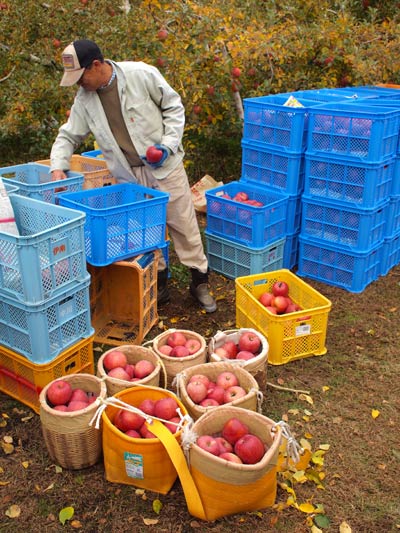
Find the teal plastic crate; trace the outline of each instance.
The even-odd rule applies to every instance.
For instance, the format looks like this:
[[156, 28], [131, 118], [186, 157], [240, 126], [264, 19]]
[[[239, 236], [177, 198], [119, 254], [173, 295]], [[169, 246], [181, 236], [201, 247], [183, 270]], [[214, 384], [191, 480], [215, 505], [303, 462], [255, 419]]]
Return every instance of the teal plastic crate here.
[[87, 262], [94, 266], [103, 266], [150, 251], [163, 247], [166, 242], [166, 217], [169, 194], [136, 184], [130, 183], [126, 183], [100, 188], [90, 189], [78, 192], [60, 195], [60, 205], [84, 212], [86, 216], [84, 229], [85, 237], [85, 246]]
[[86, 279], [87, 275], [84, 236], [84, 227], [85, 217], [84, 213], [15, 194], [11, 194], [10, 199], [20, 236], [0, 232], [0, 294], [27, 303], [37, 303], [61, 293], [67, 288], [76, 285]]
[[0, 301], [0, 344], [24, 356], [34, 363], [41, 364], [50, 362], [64, 350], [80, 340], [93, 334], [93, 329], [91, 325], [89, 291], [90, 276], [87, 275], [86, 280], [73, 288], [65, 291], [60, 295], [37, 304], [25, 304], [3, 295]]
[[52, 177], [49, 171], [49, 166], [36, 163], [28, 163], [18, 165], [0, 168], [0, 175], [3, 179], [4, 183], [8, 182], [11, 185], [18, 187], [17, 194], [49, 203], [57, 204], [59, 194], [63, 192], [73, 192], [81, 190], [84, 182], [84, 178], [83, 174], [72, 171], [66, 171], [66, 178], [62, 180], [52, 181]]
[[282, 267], [285, 238], [279, 240], [264, 247], [259, 249], [241, 245], [226, 239], [211, 234], [205, 231], [208, 261], [210, 269], [219, 273], [231, 279], [243, 276], [281, 269]]
[[299, 257], [297, 275], [315, 280], [345, 289], [350, 292], [359, 293], [363, 291], [367, 286], [378, 278], [381, 274], [381, 264], [382, 242], [371, 248], [362, 252], [350, 251], [347, 249], [327, 242], [314, 239], [306, 238], [300, 234], [299, 239]]

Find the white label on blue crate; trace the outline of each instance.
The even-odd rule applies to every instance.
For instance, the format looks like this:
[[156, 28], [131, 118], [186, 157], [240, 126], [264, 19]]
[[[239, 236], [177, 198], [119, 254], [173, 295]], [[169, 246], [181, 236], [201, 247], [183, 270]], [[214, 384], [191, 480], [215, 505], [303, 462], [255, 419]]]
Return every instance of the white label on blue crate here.
[[126, 473], [128, 477], [139, 479], [144, 479], [143, 470], [143, 456], [139, 454], [135, 454], [128, 452], [124, 452], [124, 457]]
[[60, 302], [59, 311], [60, 318], [65, 319], [67, 319], [73, 316], [74, 310], [74, 300], [72, 296], [66, 298]]
[[303, 324], [298, 326], [295, 328], [295, 334], [296, 336], [305, 335], [309, 335], [311, 332], [311, 325], [307, 324]]

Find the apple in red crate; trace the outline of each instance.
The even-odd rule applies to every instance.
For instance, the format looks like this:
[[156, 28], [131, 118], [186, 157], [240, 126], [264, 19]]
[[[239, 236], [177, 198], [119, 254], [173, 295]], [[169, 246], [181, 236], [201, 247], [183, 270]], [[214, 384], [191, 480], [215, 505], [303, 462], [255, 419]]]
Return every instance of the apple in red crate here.
[[141, 379], [142, 379], [148, 376], [155, 370], [155, 366], [154, 363], [148, 360], [144, 359], [138, 361], [135, 365], [135, 377]]
[[234, 446], [234, 453], [241, 459], [243, 463], [248, 464], [255, 464], [261, 460], [265, 453], [265, 446], [261, 439], [255, 435], [248, 433], [243, 436], [237, 440]]
[[186, 336], [183, 332], [177, 331], [170, 333], [167, 338], [167, 344], [172, 347], [180, 346], [184, 346], [188, 340]]
[[191, 381], [186, 385], [186, 390], [188, 395], [194, 403], [199, 404], [207, 397], [207, 391], [208, 391], [207, 387], [203, 382], [199, 381]]
[[219, 455], [220, 459], [224, 459], [230, 462], [231, 462], [239, 464], [243, 464], [241, 459], [235, 454], [231, 452], [224, 452]]
[[144, 423], [145, 419], [139, 414], [135, 412], [130, 411], [123, 409], [119, 409], [115, 415], [113, 420], [113, 424], [121, 431], [125, 433], [127, 431], [131, 429], [135, 430], [139, 430]]
[[261, 346], [261, 340], [259, 336], [255, 333], [250, 331], [244, 331], [240, 336], [238, 341], [238, 345], [239, 351], [243, 350], [252, 352], [254, 354], [258, 352]]
[[197, 438], [196, 443], [200, 448], [216, 456], [218, 456], [220, 452], [220, 448], [218, 443], [214, 437], [210, 435], [202, 435]]
[[278, 281], [274, 282], [271, 288], [271, 291], [274, 296], [288, 296], [289, 292], [289, 286], [286, 282], [278, 280]]
[[106, 371], [108, 371], [114, 368], [119, 367], [124, 368], [127, 363], [127, 359], [125, 354], [119, 350], [113, 350], [107, 354], [103, 360], [103, 365]]
[[228, 403], [241, 398], [245, 396], [247, 394], [244, 388], [238, 385], [234, 386], [232, 386], [227, 389], [226, 390], [224, 396], [224, 403]]
[[192, 338], [191, 338], [186, 341], [185, 346], [188, 350], [189, 351], [189, 355], [192, 355], [198, 352], [201, 348], [201, 343], [198, 339]]
[[225, 389], [228, 389], [229, 387], [238, 385], [239, 383], [237, 376], [232, 372], [230, 371], [224, 371], [219, 374], [216, 379], [216, 384], [221, 387]]
[[165, 420], [169, 420], [174, 417], [177, 413], [178, 405], [177, 401], [171, 397], [167, 397], [159, 399], [155, 402], [154, 409], [154, 416]]
[[47, 392], [47, 400], [54, 406], [58, 405], [67, 404], [71, 398], [72, 392], [72, 387], [70, 383], [65, 380], [60, 379], [52, 382], [49, 386]]
[[248, 426], [236, 417], [232, 417], [227, 420], [223, 426], [221, 434], [229, 443], [233, 445], [242, 437], [249, 432]]

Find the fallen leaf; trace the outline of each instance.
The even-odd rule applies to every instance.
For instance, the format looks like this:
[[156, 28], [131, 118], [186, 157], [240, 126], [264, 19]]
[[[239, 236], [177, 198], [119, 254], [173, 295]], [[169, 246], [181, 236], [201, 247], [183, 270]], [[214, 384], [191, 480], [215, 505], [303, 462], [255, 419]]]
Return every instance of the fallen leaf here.
[[29, 461], [24, 461], [21, 463], [24, 468], [27, 469], [29, 466]]
[[325, 529], [329, 528], [330, 524], [330, 520], [329, 519], [326, 515], [322, 514], [318, 514], [314, 519], [317, 525], [322, 528]]
[[299, 395], [299, 399], [305, 401], [310, 404], [313, 405], [313, 400], [311, 396], [307, 394], [303, 394], [303, 393]]
[[62, 525], [65, 525], [65, 522], [70, 520], [73, 517], [74, 513], [74, 508], [69, 506], [70, 507], [66, 507], [60, 510], [59, 515], [59, 520]]
[[1, 419], [0, 422], [0, 427], [6, 427], [7, 425], [7, 421], [5, 419]]
[[309, 439], [313, 438], [313, 435], [309, 433], [305, 433], [305, 438]]
[[380, 411], [376, 409], [372, 409], [371, 414], [372, 418], [375, 419], [380, 415]]
[[153, 519], [143, 518], [143, 521], [145, 525], [154, 525], [158, 524], [159, 520], [157, 519]]
[[13, 444], [7, 443], [8, 442], [3, 442], [2, 441], [1, 446], [5, 454], [10, 454], [14, 452], [14, 448]]
[[328, 444], [321, 444], [319, 447], [319, 449], [326, 451], [328, 451], [330, 449], [330, 445]]
[[323, 533], [322, 530], [317, 527], [318, 526], [312, 525], [310, 532], [311, 533]]
[[26, 422], [27, 422], [33, 418], [34, 416], [33, 414], [22, 418], [21, 417], [21, 421], [25, 423]]
[[155, 499], [152, 504], [153, 510], [156, 514], [159, 514], [163, 506], [162, 502], [158, 499]]
[[342, 533], [351, 533], [352, 531], [352, 530], [348, 523], [344, 521], [344, 522], [341, 523], [339, 527], [339, 532]]
[[46, 492], [53, 489], [54, 487], [54, 483], [51, 483], [48, 487], [43, 490], [43, 492]]
[[58, 473], [62, 473], [63, 471], [62, 467], [61, 467], [57, 465], [55, 467], [55, 472]]
[[283, 385], [285, 382], [286, 381], [282, 378], [279, 378], [278, 377], [277, 382], [279, 385]]
[[299, 413], [299, 409], [293, 408], [294, 409], [289, 409], [288, 412], [289, 414], [298, 415]]
[[337, 417], [333, 417], [332, 419], [332, 423], [337, 424], [341, 424], [343, 420], [342, 417], [338, 416]]
[[284, 422], [288, 422], [289, 420], [289, 418], [287, 414], [285, 412], [281, 417]]
[[10, 436], [7, 435], [3, 437], [3, 441], [6, 443], [10, 443], [9, 444], [13, 443], [13, 438], [14, 437]]
[[308, 514], [316, 512], [315, 511], [315, 507], [310, 503], [301, 503], [303, 504], [298, 505], [298, 509], [303, 512]]
[[6, 516], [7, 516], [10, 518], [17, 518], [20, 516], [21, 510], [19, 506], [15, 504], [12, 504], [5, 512]]
[[375, 330], [372, 328], [367, 331], [367, 332], [370, 336], [374, 336], [375, 334]]
[[70, 525], [75, 529], [77, 529], [82, 528], [82, 524], [81, 522], [77, 520], [74, 520], [70, 522]]
[[323, 386], [322, 389], [323, 392], [326, 392], [331, 389], [330, 388], [329, 386]]
[[0, 481], [0, 486], [5, 486], [9, 484], [11, 482], [9, 481]]
[[143, 495], [145, 492], [145, 490], [143, 489], [136, 489], [135, 492], [136, 495]]

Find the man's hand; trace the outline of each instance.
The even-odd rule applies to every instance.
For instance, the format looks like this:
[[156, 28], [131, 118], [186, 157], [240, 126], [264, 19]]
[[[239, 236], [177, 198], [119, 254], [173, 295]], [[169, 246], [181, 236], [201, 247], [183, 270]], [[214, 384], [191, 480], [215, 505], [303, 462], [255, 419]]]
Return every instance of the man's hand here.
[[57, 181], [62, 180], [67, 178], [67, 177], [66, 173], [62, 170], [55, 170], [51, 172], [52, 180], [53, 181]]
[[149, 161], [148, 160], [146, 156], [141, 156], [141, 159], [154, 169], [161, 167], [170, 154], [170, 150], [165, 146], [163, 145], [158, 144], [154, 145], [154, 147], [162, 152], [162, 155], [159, 161], [153, 163]]

